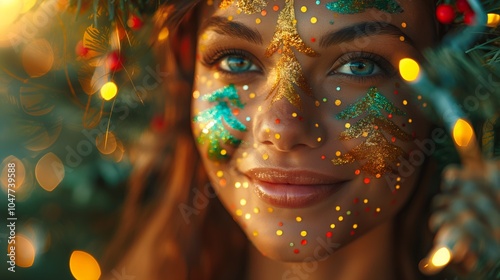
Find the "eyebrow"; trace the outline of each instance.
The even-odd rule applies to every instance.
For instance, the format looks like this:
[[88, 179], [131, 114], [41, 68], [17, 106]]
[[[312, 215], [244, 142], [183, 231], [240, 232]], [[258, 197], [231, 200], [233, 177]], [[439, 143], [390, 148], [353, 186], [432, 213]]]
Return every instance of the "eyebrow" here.
[[252, 29], [241, 23], [231, 21], [224, 17], [215, 16], [208, 19], [203, 25], [201, 30], [205, 30], [210, 29], [214, 31], [219, 34], [224, 35], [235, 37], [254, 43], [259, 44], [263, 44], [263, 39], [260, 33]]
[[402, 36], [404, 37], [404, 42], [409, 44], [415, 46], [413, 42], [410, 37], [405, 34], [402, 30], [395, 26], [389, 23], [385, 22], [362, 22], [360, 23], [346, 27], [337, 31], [332, 32], [322, 36], [319, 41], [320, 47], [326, 48], [332, 45], [338, 45], [342, 43], [351, 42], [359, 38], [366, 37], [381, 35], [390, 35], [399, 38]]

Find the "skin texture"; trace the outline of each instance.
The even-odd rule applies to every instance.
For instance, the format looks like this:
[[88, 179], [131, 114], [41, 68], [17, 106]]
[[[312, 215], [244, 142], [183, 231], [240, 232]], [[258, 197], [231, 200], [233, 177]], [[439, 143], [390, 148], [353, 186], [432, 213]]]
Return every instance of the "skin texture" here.
[[[389, 13], [375, 8], [352, 14], [335, 14], [322, 4], [316, 5], [315, 1], [298, 1], [293, 5], [297, 34], [304, 44], [302, 48], [289, 42], [290, 34], [281, 34], [280, 47], [270, 52], [280, 12], [287, 4], [283, 1], [274, 1], [265, 8], [265, 13], [237, 13], [236, 2], [224, 9], [211, 5], [205, 5], [199, 40], [192, 108], [194, 137], [199, 141], [199, 149], [211, 181], [225, 207], [239, 224], [260, 254], [252, 254], [255, 267], [267, 267], [275, 271], [277, 279], [293, 268], [289, 263], [306, 261], [319, 265], [307, 273], [326, 273], [331, 270], [350, 279], [363, 278], [362, 274], [345, 274], [347, 260], [355, 258], [361, 267], [379, 267], [371, 272], [382, 276], [390, 257], [392, 233], [392, 220], [417, 187], [423, 159], [411, 158], [411, 151], [418, 149], [416, 143], [428, 137], [429, 125], [419, 113], [419, 107], [425, 106], [425, 100], [420, 100], [406, 87], [397, 73], [398, 61], [405, 57], [420, 59], [420, 52], [433, 43], [435, 30], [426, 1], [399, 1], [404, 13]], [[257, 168], [296, 172], [314, 172], [337, 182], [335, 193], [306, 206], [278, 207], [263, 200], [255, 190], [257, 181], [249, 176]], [[363, 100], [372, 87], [387, 101], [375, 104], [375, 113], [394, 124], [397, 130], [386, 129], [373, 140], [374, 146], [367, 145], [367, 138], [377, 132], [366, 108], [349, 117], [341, 115], [353, 104], [374, 104]], [[342, 42], [337, 36], [325, 47], [324, 35], [365, 22], [380, 22], [354, 31], [361, 37]], [[245, 25], [259, 35], [242, 39], [226, 24], [232, 22]], [[343, 134], [350, 134], [348, 127], [364, 119], [369, 123], [364, 128], [368, 135], [341, 138]], [[349, 163], [335, 162], [339, 155], [344, 155], [361, 145], [361, 156]], [[384, 158], [383, 165], [396, 171], [380, 169], [382, 163], [371, 163], [362, 158], [371, 154]], [[393, 152], [381, 152], [379, 146], [387, 142], [403, 152], [395, 158]], [[361, 62], [371, 66], [377, 64], [373, 71], [353, 68], [348, 63]], [[399, 109], [401, 114], [391, 114], [381, 108], [389, 104]], [[217, 141], [224, 130], [231, 135], [229, 142]], [[376, 32], [388, 23], [396, 27], [386, 32]], [[237, 99], [226, 90], [231, 84], [237, 90]], [[282, 279], [303, 279], [294, 272]], [[409, 139], [394, 138], [397, 133], [409, 135]], [[214, 119], [200, 118], [204, 111]], [[227, 62], [241, 62], [231, 69]], [[214, 99], [214, 92], [219, 92], [219, 99]], [[238, 69], [237, 73], [227, 73], [232, 69]], [[370, 244], [370, 252], [362, 252]], [[258, 259], [263, 255], [272, 260]], [[278, 92], [283, 85], [282, 97]], [[299, 99], [288, 98], [297, 94]], [[292, 90], [285, 88], [292, 83]], [[290, 60], [300, 64], [298, 68]]]

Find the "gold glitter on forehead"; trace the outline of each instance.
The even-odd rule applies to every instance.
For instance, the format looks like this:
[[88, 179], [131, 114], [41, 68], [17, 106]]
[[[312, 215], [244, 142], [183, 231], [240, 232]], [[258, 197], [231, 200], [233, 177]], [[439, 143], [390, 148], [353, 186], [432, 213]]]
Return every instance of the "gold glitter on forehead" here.
[[296, 20], [293, 0], [286, 0], [285, 6], [279, 14], [276, 29], [270, 44], [266, 50], [266, 56], [270, 57], [281, 48], [281, 56], [276, 67], [276, 80], [269, 93], [268, 98], [274, 93], [272, 100], [273, 103], [285, 97], [291, 104], [300, 109], [301, 107], [301, 100], [299, 94], [296, 92], [295, 85], [311, 97], [313, 95], [311, 89], [303, 75], [302, 68], [295, 55], [292, 49], [293, 48], [300, 52], [312, 57], [318, 55], [313, 49], [307, 46], [299, 35], [296, 26]]
[[405, 154], [403, 149], [390, 143], [388, 139], [384, 136], [384, 132], [391, 135], [393, 140], [399, 139], [403, 141], [410, 141], [412, 136], [404, 131], [382, 114], [384, 111], [392, 115], [405, 115], [405, 112], [398, 108], [379, 92], [376, 87], [371, 87], [365, 97], [358, 100], [336, 115], [337, 119], [346, 120], [356, 118], [364, 114], [362, 118], [342, 132], [339, 139], [344, 140], [356, 139], [365, 136], [365, 140], [346, 154], [340, 155], [332, 160], [333, 165], [342, 165], [358, 161], [364, 161], [360, 169], [371, 175], [384, 174], [392, 171], [391, 165], [396, 163], [400, 157], [404, 158]]
[[[237, 7], [247, 14], [252, 14], [261, 12], [267, 5], [268, 4], [267, 0], [236, 0], [236, 5]], [[219, 8], [223, 9], [227, 8], [232, 5], [235, 1], [235, 0], [222, 0], [221, 5], [220, 3]]]

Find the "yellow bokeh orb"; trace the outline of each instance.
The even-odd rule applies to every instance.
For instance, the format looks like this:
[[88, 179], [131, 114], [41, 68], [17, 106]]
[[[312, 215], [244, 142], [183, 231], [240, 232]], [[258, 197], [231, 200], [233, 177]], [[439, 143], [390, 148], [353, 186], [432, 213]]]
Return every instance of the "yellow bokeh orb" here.
[[86, 252], [75, 250], [71, 255], [69, 264], [72, 275], [78, 280], [98, 280], [101, 275], [101, 270], [99, 265], [95, 258], [91, 255]]
[[487, 22], [487, 26], [490, 27], [497, 27], [500, 23], [500, 14], [490, 13], [486, 16], [488, 16]]
[[420, 67], [418, 63], [414, 60], [410, 58], [404, 58], [400, 60], [399, 65], [399, 69], [401, 77], [405, 80], [410, 82], [414, 81], [418, 78], [420, 71]]
[[118, 89], [117, 85], [113, 82], [112, 83], [111, 81], [106, 83], [101, 87], [100, 94], [101, 92], [101, 96], [104, 100], [108, 101], [114, 98], [117, 94]]
[[450, 262], [451, 258], [451, 253], [449, 249], [445, 247], [442, 247], [435, 252], [432, 257], [431, 260], [432, 265], [436, 266], [437, 267], [441, 267], [446, 265]]
[[453, 138], [456, 144], [461, 147], [466, 147], [469, 143], [474, 135], [474, 132], [471, 125], [466, 121], [463, 119], [458, 119], [454, 126], [453, 131]]

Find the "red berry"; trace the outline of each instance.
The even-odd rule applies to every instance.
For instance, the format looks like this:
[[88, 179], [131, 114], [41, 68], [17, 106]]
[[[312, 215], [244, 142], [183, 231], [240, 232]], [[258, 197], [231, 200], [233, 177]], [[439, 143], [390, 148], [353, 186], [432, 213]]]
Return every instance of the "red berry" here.
[[143, 23], [141, 19], [137, 16], [135, 15], [131, 15], [128, 20], [127, 23], [128, 26], [133, 29], [136, 30], [140, 29], [143, 25]]
[[439, 4], [436, 10], [436, 14], [438, 21], [444, 24], [449, 24], [453, 22], [455, 18], [455, 12], [453, 6], [452, 6], [448, 4]]
[[88, 54], [89, 50], [88, 48], [84, 47], [83, 42], [80, 40], [77, 44], [75, 48], [75, 51], [77, 55], [81, 57], [85, 57]]
[[107, 56], [106, 62], [106, 66], [107, 64], [109, 70], [113, 71], [117, 71], [121, 70], [122, 66], [122, 60], [123, 60], [119, 53], [116, 51], [111, 53]]
[[457, 10], [462, 13], [471, 12], [472, 10], [467, 0], [457, 0], [456, 3]]
[[468, 25], [470, 25], [474, 23], [475, 19], [475, 15], [473, 11], [469, 11], [469, 12], [464, 13], [464, 23]]

